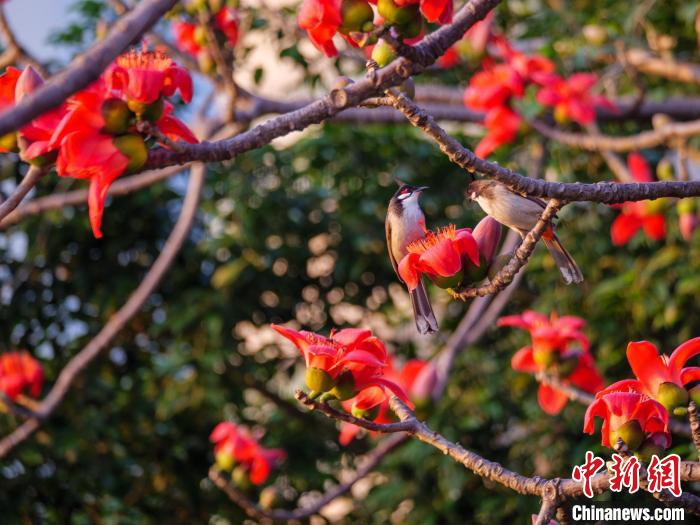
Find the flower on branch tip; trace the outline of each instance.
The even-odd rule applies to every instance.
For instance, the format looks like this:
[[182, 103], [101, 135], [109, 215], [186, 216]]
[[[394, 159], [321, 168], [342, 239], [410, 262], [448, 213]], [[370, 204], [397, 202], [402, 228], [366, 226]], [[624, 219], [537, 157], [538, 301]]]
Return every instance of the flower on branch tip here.
[[[603, 380], [596, 368], [593, 358], [589, 352], [589, 340], [582, 331], [586, 321], [576, 316], [559, 316], [553, 312], [550, 316], [534, 311], [528, 310], [519, 315], [502, 317], [498, 322], [498, 326], [510, 326], [530, 331], [533, 344], [522, 348], [515, 353], [510, 363], [514, 370], [534, 374], [544, 372], [557, 376], [563, 385], [573, 385], [589, 393], [595, 393], [603, 387]], [[542, 410], [551, 415], [557, 415], [569, 401], [566, 393], [548, 384], [540, 383], [538, 391], [538, 401]]]
[[443, 288], [454, 288], [461, 282], [467, 270], [474, 266], [479, 266], [479, 248], [470, 228], [457, 229], [453, 224], [433, 231], [427, 231], [425, 237], [415, 241], [407, 246], [408, 253], [398, 264], [398, 273], [410, 290], [414, 290], [419, 285], [422, 274], [426, 276], [439, 286]]
[[329, 338], [307, 331], [299, 331], [273, 324], [271, 327], [294, 344], [304, 357], [306, 366], [306, 383], [313, 396], [323, 393], [340, 400], [346, 400], [356, 396], [364, 390], [374, 386], [381, 390], [387, 389], [409, 404], [410, 402], [402, 388], [384, 376], [388, 355], [384, 343], [369, 330], [353, 328], [332, 331]]
[[316, 47], [328, 56], [332, 57], [337, 55], [337, 50], [333, 42], [333, 37], [338, 31], [342, 23], [340, 10], [341, 6], [341, 0], [304, 0], [299, 10], [298, 19], [298, 23], [299, 27], [307, 31], [309, 38]]
[[104, 74], [109, 86], [113, 90], [124, 95], [127, 101], [133, 104], [132, 110], [139, 104], [147, 105], [156, 102], [161, 96], [170, 97], [178, 90], [184, 102], [190, 102], [193, 91], [192, 79], [188, 71], [175, 63], [171, 58], [161, 52], [141, 50], [133, 50], [116, 58], [115, 64]]
[[610, 100], [603, 96], [592, 94], [591, 90], [598, 81], [597, 75], [590, 73], [576, 73], [567, 78], [563, 78], [551, 73], [542, 73], [534, 76], [535, 80], [542, 86], [536, 96], [538, 103], [554, 108], [554, 118], [561, 123], [574, 121], [582, 125], [591, 124], [595, 119], [595, 110], [596, 106], [614, 110], [616, 109]]
[[[660, 211], [664, 205], [664, 201], [660, 199], [654, 201], [643, 201], [627, 202], [613, 206], [619, 208], [621, 212], [612, 223], [611, 230], [611, 238], [614, 245], [618, 246], [626, 244], [639, 230], [643, 230], [650, 239], [657, 241], [661, 240], [666, 236], [665, 216]], [[654, 180], [648, 163], [642, 154], [635, 152], [628, 154], [627, 161], [628, 170], [635, 182], [650, 182]]]
[[629, 343], [626, 353], [629, 364], [636, 378], [619, 381], [598, 392], [597, 397], [601, 397], [613, 392], [621, 391], [626, 392], [637, 392], [650, 397], [659, 402], [670, 412], [679, 407], [685, 407], [689, 401], [689, 396], [685, 386], [700, 379], [700, 367], [685, 367], [686, 363], [692, 358], [700, 354], [700, 338], [693, 338], [683, 343], [674, 350], [670, 356], [660, 355], [656, 346], [647, 341], [633, 342]]
[[252, 484], [259, 485], [266, 481], [272, 469], [286, 458], [286, 453], [281, 449], [269, 449], [262, 446], [250, 433], [247, 428], [235, 424], [231, 422], [221, 422], [215, 427], [210, 436], [210, 440], [214, 445], [214, 453], [217, 466], [222, 470], [230, 471], [235, 468], [243, 469]]
[[[388, 359], [385, 377], [396, 384], [406, 392], [409, 399], [419, 407], [425, 407], [430, 401], [437, 378], [435, 368], [432, 363], [419, 359], [411, 359], [400, 369], [395, 368], [393, 360]], [[383, 389], [376, 387], [371, 387], [362, 391], [355, 398], [342, 402], [344, 409], [356, 416], [366, 419], [370, 419], [379, 424], [387, 424], [393, 422], [389, 405], [389, 397]], [[362, 429], [358, 426], [350, 423], [342, 422], [339, 439], [340, 445], [348, 445]]]
[[522, 77], [509, 64], [498, 64], [492, 65], [485, 61], [487, 65], [483, 70], [478, 72], [471, 77], [470, 82], [464, 93], [464, 103], [466, 107], [479, 111], [487, 111], [502, 107], [514, 96], [519, 97], [523, 95], [525, 87]]
[[26, 351], [14, 351], [0, 354], [0, 391], [4, 393], [9, 399], [14, 401], [22, 392], [27, 392], [33, 397], [38, 397], [41, 391], [44, 376], [43, 372], [43, 368], [39, 362]]
[[661, 404], [647, 396], [636, 392], [611, 392], [596, 398], [586, 411], [583, 431], [588, 434], [594, 434], [594, 418], [599, 417], [603, 419], [603, 423], [601, 431], [601, 441], [604, 446], [613, 447], [620, 437], [631, 450], [638, 450], [646, 441], [651, 440], [657, 445], [665, 449], [671, 444], [671, 437], [668, 428], [668, 414], [665, 408]]

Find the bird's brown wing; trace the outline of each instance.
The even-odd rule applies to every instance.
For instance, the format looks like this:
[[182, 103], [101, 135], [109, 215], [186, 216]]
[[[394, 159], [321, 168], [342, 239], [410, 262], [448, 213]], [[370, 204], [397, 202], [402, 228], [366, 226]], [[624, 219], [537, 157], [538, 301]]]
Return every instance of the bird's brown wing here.
[[[520, 194], [522, 197], [537, 204], [539, 206], [544, 210], [546, 207], [546, 202], [541, 199], [537, 197], [527, 195], [523, 194]], [[555, 214], [553, 218], [559, 219], [558, 218], [558, 214]]]
[[387, 248], [392, 265], [395, 272], [399, 279], [403, 282], [400, 277], [398, 273], [398, 264], [392, 252], [391, 247], [391, 226], [389, 220], [385, 220], [385, 227]]

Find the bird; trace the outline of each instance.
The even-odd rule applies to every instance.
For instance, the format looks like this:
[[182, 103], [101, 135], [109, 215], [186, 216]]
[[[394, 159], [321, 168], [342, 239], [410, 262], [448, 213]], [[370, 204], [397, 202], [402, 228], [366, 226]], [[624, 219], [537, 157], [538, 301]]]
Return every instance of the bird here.
[[[394, 270], [402, 283], [398, 270], [398, 264], [408, 252], [407, 246], [416, 240], [423, 239], [426, 233], [425, 217], [419, 203], [419, 198], [422, 192], [429, 188], [425, 186], [414, 186], [398, 181], [400, 186], [389, 202], [385, 223], [387, 245], [390, 259]], [[412, 303], [417, 330], [421, 334], [430, 334], [438, 331], [438, 324], [424, 284], [422, 279], [417, 288], [409, 291]]]
[[[505, 226], [519, 233], [522, 239], [535, 226], [546, 206], [545, 202], [538, 198], [520, 194], [512, 191], [503, 183], [493, 180], [480, 179], [471, 182], [468, 187], [466, 196], [468, 200], [476, 201], [484, 212]], [[542, 236], [542, 240], [554, 259], [566, 284], [579, 283], [583, 281], [583, 274], [571, 255], [566, 250], [550, 225]]]

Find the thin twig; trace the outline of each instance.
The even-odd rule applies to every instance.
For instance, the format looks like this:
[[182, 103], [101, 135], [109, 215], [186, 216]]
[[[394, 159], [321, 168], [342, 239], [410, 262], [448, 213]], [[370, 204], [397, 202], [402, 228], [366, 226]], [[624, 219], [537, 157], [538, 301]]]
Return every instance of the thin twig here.
[[7, 56], [3, 60], [2, 67], [6, 67], [10, 63], [18, 61], [32, 66], [42, 77], [46, 78], [48, 74], [42, 63], [37, 60], [18, 40], [7, 19], [4, 5], [0, 5], [0, 31], [6, 43], [8, 49], [2, 54]]
[[0, 204], [0, 222], [14, 210], [21, 202], [24, 198], [38, 182], [45, 173], [44, 169], [32, 166], [24, 176], [19, 184], [8, 198]]
[[48, 394], [41, 402], [37, 411], [37, 417], [29, 419], [0, 441], [0, 457], [4, 457], [13, 449], [38, 429], [42, 421], [50, 417], [59, 406], [73, 385], [76, 378], [86, 367], [90, 365], [141, 308], [145, 302], [158, 285], [170, 267], [185, 241], [195, 218], [206, 170], [203, 164], [196, 164], [192, 168], [189, 183], [180, 215], [160, 254], [139, 285], [124, 304], [109, 320], [95, 337], [79, 352], [73, 357], [63, 369]]

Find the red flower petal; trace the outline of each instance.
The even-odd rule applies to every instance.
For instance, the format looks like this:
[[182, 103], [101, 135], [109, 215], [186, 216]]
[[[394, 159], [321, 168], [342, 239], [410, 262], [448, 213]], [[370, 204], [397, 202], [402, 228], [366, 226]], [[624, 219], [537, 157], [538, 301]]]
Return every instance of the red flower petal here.
[[672, 380], [677, 383], [680, 381], [681, 375], [681, 371], [685, 364], [693, 357], [700, 354], [700, 337], [696, 337], [685, 342], [676, 348], [671, 355], [668, 362], [668, 366]]
[[623, 212], [615, 219], [611, 227], [611, 238], [614, 245], [618, 246], [626, 244], [637, 232], [642, 226], [642, 220], [635, 215], [627, 214]]
[[539, 372], [541, 367], [534, 362], [532, 347], [528, 346], [520, 349], [513, 356], [511, 360], [511, 366], [514, 370], [533, 374]]
[[564, 407], [568, 401], [568, 397], [563, 393], [546, 384], [542, 383], [539, 387], [538, 394], [538, 401], [541, 408], [549, 415], [557, 415]]
[[647, 341], [642, 341], [638, 342], [630, 342], [627, 348], [627, 357], [631, 368], [635, 375], [643, 385], [646, 394], [652, 397], [656, 396], [660, 383], [672, 380], [671, 375], [663, 359], [659, 356], [657, 348], [651, 343]]

